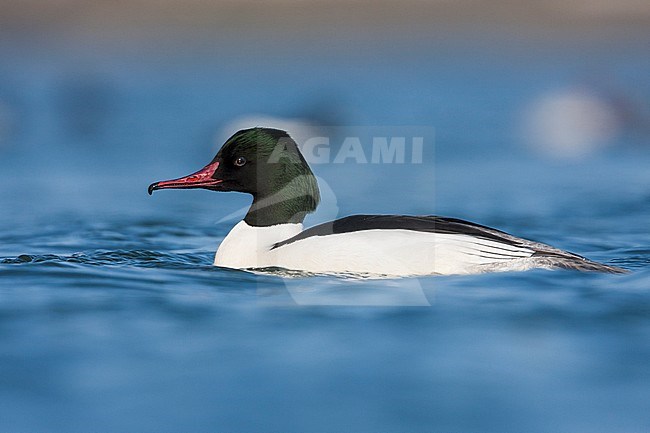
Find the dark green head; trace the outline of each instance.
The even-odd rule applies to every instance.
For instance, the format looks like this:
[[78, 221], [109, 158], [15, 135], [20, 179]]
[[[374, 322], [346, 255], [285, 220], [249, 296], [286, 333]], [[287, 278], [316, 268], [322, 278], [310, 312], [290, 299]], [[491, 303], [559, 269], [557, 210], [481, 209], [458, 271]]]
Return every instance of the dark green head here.
[[205, 167], [197, 172], [179, 179], [157, 182], [149, 186], [150, 193], [157, 189], [176, 188], [202, 188], [217, 191], [236, 191], [252, 194], [254, 199], [245, 219], [248, 224], [256, 226], [266, 226], [284, 223], [293, 223], [302, 222], [306, 214], [314, 211], [319, 203], [320, 196], [316, 179], [293, 139], [284, 131], [267, 128], [252, 128], [239, 131], [227, 140], [212, 161]]

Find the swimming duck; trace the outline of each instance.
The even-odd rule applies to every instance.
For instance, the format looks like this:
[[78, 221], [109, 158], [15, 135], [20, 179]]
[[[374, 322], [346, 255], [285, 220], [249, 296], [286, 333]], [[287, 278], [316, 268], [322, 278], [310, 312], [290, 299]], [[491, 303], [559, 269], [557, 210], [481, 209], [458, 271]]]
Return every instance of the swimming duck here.
[[240, 269], [281, 268], [311, 273], [398, 276], [469, 274], [496, 271], [520, 271], [535, 268], [559, 268], [617, 273], [626, 271], [619, 268], [595, 262], [581, 256], [540, 243], [516, 237], [496, 229], [458, 219], [433, 216], [387, 215], [353, 215], [304, 229], [302, 224], [306, 215], [316, 210], [321, 198], [316, 179], [294, 140], [285, 131], [258, 127], [239, 131], [227, 140], [210, 163], [200, 170], [185, 177], [152, 183], [148, 189], [149, 194], [156, 190], [201, 188], [216, 191], [234, 191], [252, 194], [253, 201], [244, 219], [234, 226], [218, 247], [214, 261], [217, 266]]

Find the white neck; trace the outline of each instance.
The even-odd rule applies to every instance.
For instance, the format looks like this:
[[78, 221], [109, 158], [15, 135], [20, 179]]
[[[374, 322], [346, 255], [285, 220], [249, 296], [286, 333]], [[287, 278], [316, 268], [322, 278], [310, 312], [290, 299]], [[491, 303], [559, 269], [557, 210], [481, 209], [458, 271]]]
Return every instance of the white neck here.
[[296, 235], [302, 231], [303, 227], [301, 223], [291, 223], [260, 227], [252, 226], [241, 220], [228, 234], [221, 243], [215, 256], [214, 265], [232, 268], [249, 268], [274, 266], [275, 264], [271, 262], [268, 253], [273, 245], [281, 241]]

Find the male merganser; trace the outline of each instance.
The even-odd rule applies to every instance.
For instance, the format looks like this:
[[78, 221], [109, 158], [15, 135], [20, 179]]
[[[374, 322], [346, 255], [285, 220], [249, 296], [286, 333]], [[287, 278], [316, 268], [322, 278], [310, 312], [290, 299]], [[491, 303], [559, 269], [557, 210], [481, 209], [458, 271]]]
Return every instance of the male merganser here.
[[252, 194], [253, 202], [244, 219], [235, 225], [219, 246], [213, 265], [239, 269], [282, 268], [312, 273], [390, 276], [411, 276], [441, 274], [469, 274], [496, 271], [519, 271], [534, 268], [559, 268], [618, 273], [626, 270], [592, 261], [578, 255], [540, 243], [518, 238], [498, 230], [458, 219], [432, 216], [380, 215], [353, 215], [303, 230], [302, 222], [307, 214], [315, 211], [320, 199], [317, 181], [295, 142], [285, 131], [259, 127], [239, 131], [228, 139], [211, 162], [199, 171], [181, 178], [153, 183], [148, 188], [149, 194], [158, 189], [178, 188], [182, 189], [201, 188], [216, 191], [234, 191]]

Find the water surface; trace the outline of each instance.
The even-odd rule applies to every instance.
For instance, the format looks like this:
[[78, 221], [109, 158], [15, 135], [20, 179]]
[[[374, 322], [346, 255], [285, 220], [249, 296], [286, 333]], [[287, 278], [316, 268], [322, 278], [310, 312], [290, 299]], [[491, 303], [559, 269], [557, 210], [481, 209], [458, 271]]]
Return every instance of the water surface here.
[[[568, 55], [518, 62], [506, 57], [471, 61], [458, 55], [418, 57], [417, 74], [385, 59], [317, 63], [297, 60], [288, 76], [285, 62], [272, 63], [264, 75], [198, 59], [186, 65], [109, 58], [98, 71], [78, 77], [79, 64], [30, 58], [14, 54], [15, 64], [0, 69], [12, 84], [0, 93], [22, 120], [0, 151], [0, 430], [9, 432], [166, 431], [445, 431], [541, 431], [638, 432], [650, 429], [650, 182], [648, 136], [634, 129], [618, 136], [608, 148], [578, 160], [546, 160], [523, 145], [516, 126], [521, 112], [539, 93], [568, 84], [578, 68]], [[149, 197], [145, 190], [152, 181], [191, 173], [212, 159], [218, 128], [240, 115], [259, 112], [286, 117], [308, 117], [310, 107], [319, 107], [317, 118], [332, 107], [345, 125], [417, 125], [436, 130], [421, 165], [323, 164], [313, 167], [327, 193], [321, 210], [307, 219], [308, 225], [352, 213], [431, 213], [468, 219], [631, 270], [626, 276], [541, 270], [519, 273], [378, 280], [261, 275], [211, 266], [215, 249], [237, 219], [224, 218], [249, 204], [247, 196], [199, 191], [168, 191]], [[647, 59], [640, 55], [612, 63], [610, 53], [591, 54], [592, 65], [612, 65], [614, 77], [635, 82], [636, 95], [648, 96]]]

